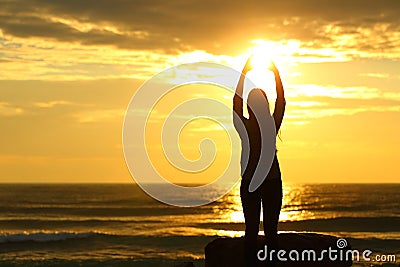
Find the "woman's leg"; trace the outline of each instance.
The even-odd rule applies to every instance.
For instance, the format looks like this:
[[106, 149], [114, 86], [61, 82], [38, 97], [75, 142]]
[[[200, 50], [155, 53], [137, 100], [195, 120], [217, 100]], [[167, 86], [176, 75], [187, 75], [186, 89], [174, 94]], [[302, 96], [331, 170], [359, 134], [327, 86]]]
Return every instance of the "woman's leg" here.
[[252, 267], [256, 266], [257, 258], [257, 240], [259, 229], [260, 221], [261, 199], [260, 195], [257, 191], [252, 193], [248, 192], [248, 187], [250, 181], [242, 180], [240, 191], [242, 204], [244, 215], [246, 228], [245, 229], [245, 240], [244, 244], [245, 260], [245, 267]]
[[271, 251], [271, 249], [275, 249], [275, 255], [278, 248], [278, 237], [277, 233], [279, 217], [280, 212], [282, 203], [282, 183], [281, 179], [274, 179], [270, 180], [266, 180], [264, 186], [263, 184], [262, 193], [263, 219], [264, 234], [265, 234], [267, 241], [268, 251]]

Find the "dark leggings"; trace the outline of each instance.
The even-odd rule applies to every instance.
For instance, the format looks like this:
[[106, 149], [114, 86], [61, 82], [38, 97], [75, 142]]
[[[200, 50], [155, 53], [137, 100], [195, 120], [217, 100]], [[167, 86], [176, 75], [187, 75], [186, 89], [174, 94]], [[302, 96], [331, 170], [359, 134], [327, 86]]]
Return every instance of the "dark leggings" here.
[[277, 179], [265, 180], [261, 186], [254, 192], [250, 193], [248, 189], [251, 180], [242, 179], [240, 191], [242, 204], [245, 220], [246, 229], [245, 230], [245, 267], [251, 267], [256, 266], [257, 258], [257, 238], [259, 230], [261, 204], [262, 202], [263, 214], [263, 221], [264, 233], [267, 239], [268, 250], [277, 248], [277, 229], [282, 200], [282, 183], [281, 179]]

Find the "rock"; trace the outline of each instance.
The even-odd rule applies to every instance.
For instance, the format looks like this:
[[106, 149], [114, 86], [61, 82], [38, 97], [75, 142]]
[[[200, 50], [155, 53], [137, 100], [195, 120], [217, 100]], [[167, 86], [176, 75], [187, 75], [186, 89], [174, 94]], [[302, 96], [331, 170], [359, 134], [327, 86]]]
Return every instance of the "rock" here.
[[[343, 249], [339, 249], [337, 244], [338, 238], [333, 236], [310, 233], [283, 233], [278, 236], [279, 249], [286, 252], [280, 257], [288, 259], [286, 261], [278, 260], [276, 266], [305, 266], [309, 267], [318, 266], [333, 266], [337, 267], [352, 266], [351, 253], [347, 256], [351, 259], [346, 261], [346, 251], [351, 250], [349, 243]], [[244, 267], [244, 237], [239, 238], [218, 238], [207, 244], [205, 248], [205, 267]], [[262, 258], [266, 247], [269, 254], [270, 252], [265, 245], [266, 240], [264, 236], [259, 236], [257, 242], [258, 250], [264, 250], [259, 254]], [[268, 266], [267, 261], [258, 261], [258, 266]], [[332, 258], [329, 257], [329, 247], [331, 251]], [[315, 251], [315, 261], [313, 254], [310, 250]], [[336, 260], [330, 260], [336, 255]], [[342, 254], [342, 260], [339, 259]], [[342, 243], [339, 246], [342, 247]], [[298, 260], [296, 258], [298, 254]]]
[[194, 263], [192, 262], [181, 262], [183, 263], [175, 264], [174, 267], [195, 267]]

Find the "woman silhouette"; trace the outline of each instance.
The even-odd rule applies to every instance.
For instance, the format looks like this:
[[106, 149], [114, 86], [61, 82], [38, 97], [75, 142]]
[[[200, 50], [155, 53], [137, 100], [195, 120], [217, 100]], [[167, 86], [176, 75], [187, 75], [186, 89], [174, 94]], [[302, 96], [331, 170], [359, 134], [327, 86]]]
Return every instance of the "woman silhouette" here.
[[[261, 203], [263, 210], [263, 221], [264, 233], [267, 239], [268, 251], [277, 247], [277, 227], [282, 201], [282, 187], [281, 174], [276, 152], [270, 169], [262, 183], [254, 192], [249, 192], [249, 186], [258, 165], [262, 151], [261, 141], [262, 131], [266, 131], [260, 125], [260, 119], [270, 117], [269, 103], [265, 93], [262, 89], [255, 88], [250, 91], [247, 102], [248, 106], [249, 119], [243, 116], [243, 92], [244, 80], [247, 73], [251, 68], [251, 58], [249, 58], [244, 67], [237, 86], [235, 95], [233, 99], [233, 108], [234, 112], [233, 117], [235, 127], [242, 141], [242, 147], [241, 172], [242, 176], [240, 192], [245, 221], [245, 266], [256, 266], [257, 258], [257, 238], [259, 230]], [[274, 63], [271, 62], [270, 70], [274, 73], [276, 84], [276, 90], [277, 96], [273, 116], [277, 133], [280, 127], [284, 114], [286, 101], [285, 103], [283, 86], [279, 73]], [[263, 162], [260, 162], [260, 166], [263, 167]]]

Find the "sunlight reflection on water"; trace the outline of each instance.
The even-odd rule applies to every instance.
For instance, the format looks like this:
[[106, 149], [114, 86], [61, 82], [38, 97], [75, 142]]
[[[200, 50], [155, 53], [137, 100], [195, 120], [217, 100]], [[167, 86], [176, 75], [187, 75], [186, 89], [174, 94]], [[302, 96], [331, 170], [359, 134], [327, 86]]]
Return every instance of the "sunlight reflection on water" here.
[[[304, 208], [312, 204], [301, 200], [301, 196], [305, 194], [306, 187], [302, 185], [295, 185], [284, 183], [283, 186], [283, 195], [282, 206], [280, 216], [280, 222], [293, 221], [297, 221], [310, 219], [314, 219], [315, 217], [313, 212]], [[230, 193], [225, 196], [220, 200], [223, 205], [216, 205], [213, 210], [217, 218], [214, 222], [240, 223], [244, 223], [244, 218], [240, 196], [240, 184], [237, 184], [231, 191]], [[262, 210], [261, 212], [261, 219], [262, 217]]]

